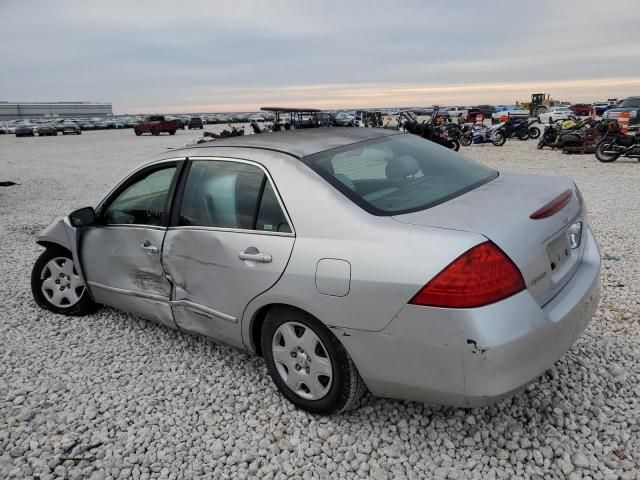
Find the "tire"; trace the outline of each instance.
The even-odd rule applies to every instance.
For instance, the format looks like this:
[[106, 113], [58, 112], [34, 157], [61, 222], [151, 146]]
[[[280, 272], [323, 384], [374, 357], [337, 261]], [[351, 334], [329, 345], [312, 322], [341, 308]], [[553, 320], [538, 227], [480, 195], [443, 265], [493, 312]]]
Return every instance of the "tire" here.
[[463, 134], [460, 138], [460, 144], [463, 146], [467, 146], [471, 145], [471, 140], [470, 136], [464, 135]]
[[460, 148], [460, 143], [458, 140], [452, 139], [448, 141], [447, 149], [448, 148], [449, 148], [454, 151], [458, 151]]
[[151, 132], [153, 136], [158, 136], [160, 135], [160, 131], [156, 129], [153, 129]]
[[498, 146], [503, 146], [506, 142], [506, 138], [504, 134], [500, 133], [496, 133], [493, 140], [492, 141], [493, 145]]
[[528, 131], [520, 131], [522, 132], [518, 132], [517, 137], [519, 140], [524, 141], [528, 140], [529, 138], [529, 136]]
[[538, 150], [542, 150], [545, 145], [545, 143], [544, 138], [540, 138], [540, 139], [537, 144], [537, 148]]
[[605, 163], [609, 163], [615, 161], [620, 157], [620, 153], [610, 154], [604, 153], [605, 147], [611, 144], [608, 142], [602, 142], [597, 145], [595, 153], [596, 158], [601, 162]]
[[142, 132], [138, 130], [134, 130], [136, 136], [141, 136]]
[[535, 139], [539, 138], [541, 134], [541, 132], [539, 128], [537, 127], [530, 127], [528, 130], [528, 134], [530, 138]]
[[[58, 246], [51, 246], [46, 249], [35, 262], [31, 275], [31, 289], [35, 302], [41, 307], [56, 313], [71, 316], [83, 316], [93, 312], [99, 307], [92, 300], [76, 271], [71, 254], [68, 250]], [[68, 284], [59, 288], [69, 288], [66, 294], [59, 301], [55, 301], [55, 291], [46, 287], [45, 282], [50, 278], [55, 278], [56, 283], [50, 282], [52, 287], [57, 288], [61, 280]], [[52, 263], [56, 264], [60, 270], [53, 270]], [[66, 262], [72, 262], [69, 269]], [[57, 274], [61, 275], [61, 279], [56, 278]], [[70, 295], [71, 290], [75, 291]], [[77, 285], [74, 289], [73, 284]]]
[[553, 118], [550, 116], [548, 120], [548, 123], [551, 125], [553, 125], [554, 121], [553, 123]]
[[[261, 346], [270, 376], [284, 397], [297, 407], [316, 414], [333, 414], [343, 412], [358, 406], [358, 401], [366, 389], [365, 385], [347, 351], [334, 335], [317, 319], [303, 311], [291, 307], [281, 306], [272, 309], [266, 317], [261, 334]], [[300, 367], [300, 373], [295, 373], [290, 382], [297, 382], [297, 392], [285, 382], [295, 365]], [[323, 366], [321, 372], [331, 372], [331, 377], [319, 373], [313, 381], [314, 375], [309, 373], [314, 365]], [[314, 351], [301, 349], [305, 342], [314, 345]], [[315, 384], [314, 392], [304, 383]]]
[[176, 133], [176, 131], [174, 130], [170, 131], [169, 132], [170, 135], [175, 135]]

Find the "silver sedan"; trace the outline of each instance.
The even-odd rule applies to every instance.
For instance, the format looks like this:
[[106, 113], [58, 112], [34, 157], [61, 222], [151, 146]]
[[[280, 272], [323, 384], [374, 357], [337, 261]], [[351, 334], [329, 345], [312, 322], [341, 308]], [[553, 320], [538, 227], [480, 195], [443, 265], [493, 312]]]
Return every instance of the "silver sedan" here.
[[339, 412], [354, 406], [367, 387], [374, 395], [469, 407], [484, 405], [515, 392], [544, 372], [572, 346], [592, 317], [598, 301], [600, 257], [579, 189], [569, 178], [497, 172], [419, 137], [380, 129], [334, 128], [245, 136], [168, 152], [132, 172], [94, 208], [88, 206], [54, 221], [36, 240], [46, 249], [34, 265], [31, 290], [38, 305], [64, 315], [86, 315], [102, 304], [263, 356], [272, 379], [283, 395], [297, 406], [315, 413]]

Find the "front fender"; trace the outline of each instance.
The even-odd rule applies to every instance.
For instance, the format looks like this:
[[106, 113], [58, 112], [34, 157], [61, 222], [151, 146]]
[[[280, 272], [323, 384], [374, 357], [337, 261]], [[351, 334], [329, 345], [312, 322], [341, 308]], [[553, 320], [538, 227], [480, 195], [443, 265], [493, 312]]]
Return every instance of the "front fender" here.
[[85, 278], [79, 253], [83, 229], [75, 228], [70, 224], [68, 216], [62, 216], [57, 218], [40, 233], [36, 239], [36, 243], [44, 247], [55, 246], [63, 247], [71, 252], [73, 261], [79, 276], [80, 276], [91, 298], [93, 299], [89, 286]]

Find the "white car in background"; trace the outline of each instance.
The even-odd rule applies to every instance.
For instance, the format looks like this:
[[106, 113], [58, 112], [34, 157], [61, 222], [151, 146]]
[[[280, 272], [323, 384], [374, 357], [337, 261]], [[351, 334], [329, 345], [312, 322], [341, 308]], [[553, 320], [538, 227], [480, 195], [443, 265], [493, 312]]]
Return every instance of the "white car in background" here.
[[444, 107], [442, 110], [448, 114], [452, 119], [456, 118], [456, 119], [461, 117], [463, 118], [467, 117], [468, 109], [464, 107], [454, 106], [452, 107]]
[[569, 118], [573, 113], [569, 107], [557, 106], [558, 107], [553, 107], [538, 116], [538, 122], [542, 124], [548, 123], [551, 124], [559, 120], [563, 120]]

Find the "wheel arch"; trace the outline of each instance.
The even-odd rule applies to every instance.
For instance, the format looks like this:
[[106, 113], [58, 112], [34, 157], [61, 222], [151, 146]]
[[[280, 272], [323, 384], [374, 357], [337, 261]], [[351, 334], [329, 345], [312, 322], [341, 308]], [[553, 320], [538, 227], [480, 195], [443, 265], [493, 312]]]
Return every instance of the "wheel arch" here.
[[275, 302], [266, 304], [258, 308], [252, 316], [249, 328], [249, 344], [246, 346], [257, 355], [262, 357], [263, 355], [261, 344], [261, 334], [265, 319], [269, 312], [275, 308], [280, 307], [286, 307], [298, 310], [312, 316], [322, 323], [325, 324], [314, 315], [304, 309], [294, 305], [280, 302]]
[[79, 251], [81, 232], [70, 224], [68, 217], [62, 216], [57, 218], [42, 231], [36, 239], [36, 243], [46, 248], [51, 247], [63, 248], [71, 253], [74, 262], [79, 275], [85, 284], [89, 296], [93, 301], [93, 296], [84, 274], [84, 269], [80, 258]]

